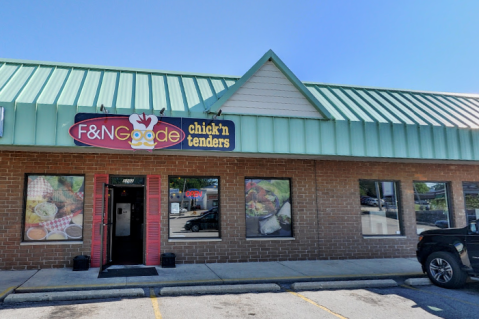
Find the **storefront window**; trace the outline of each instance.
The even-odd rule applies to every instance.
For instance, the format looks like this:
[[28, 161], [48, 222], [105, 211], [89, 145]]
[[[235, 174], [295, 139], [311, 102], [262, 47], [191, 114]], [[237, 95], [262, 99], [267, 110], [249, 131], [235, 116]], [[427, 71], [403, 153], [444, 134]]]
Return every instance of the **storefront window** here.
[[416, 216], [416, 221], [417, 233], [419, 234], [423, 231], [433, 229], [450, 228], [451, 224], [449, 210], [449, 202], [448, 185], [444, 182], [414, 182], [414, 200]]
[[361, 212], [362, 234], [365, 235], [401, 235], [401, 230], [398, 209], [397, 187], [395, 182], [387, 181], [382, 181], [360, 180], [360, 194]]
[[465, 204], [465, 210], [468, 224], [474, 220], [479, 220], [479, 182], [463, 182], [463, 189]]
[[289, 179], [258, 179], [245, 179], [246, 229], [246, 236], [251, 238], [254, 237], [292, 237], [292, 219], [290, 181]]
[[24, 219], [24, 241], [65, 241], [72, 240], [77, 241], [83, 239], [83, 228], [84, 186], [84, 176], [46, 175], [27, 175], [27, 178]]
[[219, 178], [213, 177], [181, 177], [178, 176], [169, 178], [169, 237], [177, 239], [186, 238], [220, 238], [219, 182]]

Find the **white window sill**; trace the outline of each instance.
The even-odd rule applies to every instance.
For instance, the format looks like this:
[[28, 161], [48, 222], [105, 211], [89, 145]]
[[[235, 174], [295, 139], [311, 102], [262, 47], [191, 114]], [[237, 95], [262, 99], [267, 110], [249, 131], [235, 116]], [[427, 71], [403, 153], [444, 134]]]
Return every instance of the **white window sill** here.
[[364, 239], [407, 239], [407, 237], [403, 235], [398, 235], [384, 236], [381, 235], [377, 236], [363, 236]]
[[220, 238], [187, 238], [175, 239], [172, 238], [168, 239], [168, 242], [220, 242], [223, 240]]
[[84, 241], [43, 241], [40, 241], [36, 242], [21, 242], [20, 245], [22, 246], [26, 246], [33, 245], [31, 246], [40, 245], [82, 245]]
[[265, 238], [261, 237], [263, 238], [246, 238], [247, 241], [263, 241], [278, 240], [282, 240], [291, 241], [296, 239], [293, 237], [277, 237]]

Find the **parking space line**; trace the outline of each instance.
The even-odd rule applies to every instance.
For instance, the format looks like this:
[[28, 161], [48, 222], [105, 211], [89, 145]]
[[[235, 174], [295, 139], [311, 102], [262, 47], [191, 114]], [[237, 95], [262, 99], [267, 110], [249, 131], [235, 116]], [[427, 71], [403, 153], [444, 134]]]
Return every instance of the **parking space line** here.
[[457, 301], [462, 303], [479, 307], [479, 304], [465, 301], [455, 298], [449, 297], [449, 296], [437, 293], [431, 292], [424, 290], [412, 287], [413, 286], [403, 285], [405, 284], [399, 286], [405, 288], [422, 292], [433, 295], [439, 296], [452, 300]]
[[15, 289], [15, 286], [11, 286], [13, 287], [10, 287], [6, 289], [2, 292], [0, 294], [0, 301], [4, 299], [3, 298], [7, 296], [9, 293]]
[[155, 317], [157, 319], [162, 319], [161, 313], [159, 307], [158, 300], [154, 291], [154, 288], [150, 288], [150, 300], [151, 300], [154, 311]]
[[48, 290], [52, 291], [59, 290], [64, 290], [72, 288], [84, 289], [85, 288], [92, 288], [103, 287], [106, 289], [121, 287], [125, 287], [126, 289], [126, 284], [120, 283], [110, 283], [108, 284], [100, 284], [78, 285], [70, 285], [52, 286], [48, 286], [26, 287], [20, 287], [15, 290], [18, 292], [32, 292], [40, 290]]
[[329, 309], [325, 307], [320, 305], [308, 298], [298, 293], [294, 292], [290, 290], [285, 290], [288, 292], [294, 295], [299, 297], [304, 300], [329, 313], [341, 319], [349, 319], [337, 313], [336, 313]]

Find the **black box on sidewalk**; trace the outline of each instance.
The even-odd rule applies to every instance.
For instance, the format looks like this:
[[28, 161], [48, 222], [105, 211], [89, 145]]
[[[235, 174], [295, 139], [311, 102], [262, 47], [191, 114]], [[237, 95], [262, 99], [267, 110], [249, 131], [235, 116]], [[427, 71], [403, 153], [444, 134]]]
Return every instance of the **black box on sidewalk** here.
[[176, 255], [173, 253], [165, 253], [161, 254], [161, 264], [162, 268], [175, 268], [175, 259]]
[[85, 271], [89, 270], [90, 262], [90, 256], [82, 255], [80, 255], [73, 258], [73, 271]]

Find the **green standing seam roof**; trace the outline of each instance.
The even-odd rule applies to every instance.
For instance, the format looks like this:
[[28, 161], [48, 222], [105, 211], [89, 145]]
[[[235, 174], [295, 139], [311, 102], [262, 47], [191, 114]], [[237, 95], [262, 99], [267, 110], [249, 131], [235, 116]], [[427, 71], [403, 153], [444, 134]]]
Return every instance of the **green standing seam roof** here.
[[220, 118], [234, 121], [236, 125], [236, 147], [233, 153], [262, 154], [365, 157], [384, 158], [479, 161], [479, 95], [413, 91], [304, 82], [300, 82], [271, 49], [241, 77], [233, 76], [215, 75], [44, 62], [0, 59], [0, 106], [5, 108], [4, 136], [0, 138], [0, 146], [49, 146], [77, 147], [67, 132], [78, 112], [100, 112], [100, 106], [104, 105], [110, 113], [117, 114], [145, 113], [158, 115], [164, 107], [166, 116], [204, 118], [211, 118], [232, 95], [268, 61], [272, 62], [324, 118], [320, 119], [297, 116], [260, 115], [233, 113], [224, 110]]

